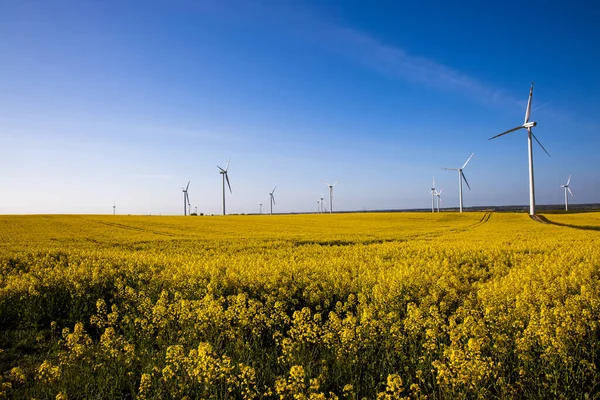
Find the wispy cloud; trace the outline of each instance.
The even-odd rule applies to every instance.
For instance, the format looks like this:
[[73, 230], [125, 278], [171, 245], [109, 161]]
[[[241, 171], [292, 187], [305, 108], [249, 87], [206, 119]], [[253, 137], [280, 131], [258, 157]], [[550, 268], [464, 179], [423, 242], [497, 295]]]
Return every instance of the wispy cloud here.
[[407, 81], [426, 85], [437, 89], [459, 91], [473, 97], [484, 103], [492, 103], [517, 104], [517, 100], [500, 89], [491, 85], [486, 84], [454, 68], [423, 57], [412, 55], [403, 49], [399, 47], [386, 44], [366, 34], [356, 30], [331, 26], [326, 29], [329, 39], [335, 42], [336, 46], [369, 67], [390, 75], [399, 77]]
[[163, 180], [172, 180], [176, 178], [172, 175], [167, 174], [147, 173], [132, 173], [127, 175], [131, 177], [131, 178], [142, 179]]

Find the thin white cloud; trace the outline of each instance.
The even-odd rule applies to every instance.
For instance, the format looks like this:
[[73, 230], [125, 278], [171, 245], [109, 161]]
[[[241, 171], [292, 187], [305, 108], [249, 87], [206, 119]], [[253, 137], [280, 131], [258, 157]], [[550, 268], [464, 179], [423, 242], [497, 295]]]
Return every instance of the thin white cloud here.
[[165, 180], [173, 180], [176, 178], [172, 175], [167, 174], [149, 173], [133, 173], [128, 175], [129, 177], [140, 179]]
[[504, 103], [515, 104], [517, 100], [508, 95], [498, 88], [483, 83], [458, 70], [426, 58], [413, 55], [398, 47], [385, 44], [372, 37], [353, 29], [330, 27], [327, 31], [327, 36], [346, 52], [355, 57], [359, 58], [362, 63], [381, 72], [399, 77], [410, 82], [418, 83], [444, 90], [453, 90], [462, 92], [475, 97], [485, 103]]

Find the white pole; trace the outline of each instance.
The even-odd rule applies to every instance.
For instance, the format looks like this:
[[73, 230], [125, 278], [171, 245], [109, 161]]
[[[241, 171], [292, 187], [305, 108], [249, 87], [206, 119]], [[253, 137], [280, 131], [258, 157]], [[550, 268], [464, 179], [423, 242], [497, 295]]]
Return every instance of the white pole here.
[[223, 215], [225, 215], [225, 185], [224, 187], [225, 179], [225, 175], [222, 171], [223, 190]]
[[565, 187], [565, 211], [568, 211], [568, 202], [567, 187]]
[[529, 169], [530, 203], [530, 215], [535, 215], [535, 201], [534, 178], [533, 162], [532, 139], [532, 135], [531, 130], [532, 129], [528, 128], [528, 145], [529, 165]]
[[332, 196], [333, 186], [329, 186], [330, 192], [330, 214], [331, 214], [333, 209]]
[[459, 210], [462, 214], [463, 211], [463, 203], [462, 184], [462, 178], [461, 174], [462, 170], [460, 169], [458, 170], [459, 182], [459, 202], [460, 200]]

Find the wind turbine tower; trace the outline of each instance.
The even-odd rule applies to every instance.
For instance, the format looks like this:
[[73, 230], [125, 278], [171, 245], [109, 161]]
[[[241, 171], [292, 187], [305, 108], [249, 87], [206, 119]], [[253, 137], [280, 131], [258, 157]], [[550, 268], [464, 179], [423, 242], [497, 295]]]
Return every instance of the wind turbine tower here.
[[467, 180], [463, 172], [463, 170], [466, 166], [472, 157], [473, 157], [474, 153], [471, 154], [471, 155], [463, 165], [462, 167], [458, 168], [443, 168], [441, 169], [448, 170], [458, 171], [459, 187], [459, 210], [462, 214], [463, 210], [463, 192], [462, 183], [464, 179], [464, 181], [469, 189], [470, 190], [471, 190]]
[[442, 188], [439, 192], [437, 191], [435, 191], [435, 195], [437, 198], [437, 211], [439, 214], [440, 210], [440, 203], [442, 203], [441, 196], [441, 194], [443, 190]]
[[435, 184], [435, 178], [433, 178], [432, 189], [431, 187], [432, 205], [432, 213], [435, 212], [434, 206], [434, 202], [436, 193]]
[[567, 190], [573, 197], [573, 194], [570, 188], [570, 182], [571, 176], [569, 176], [567, 181], [566, 184], [560, 186], [563, 188], [564, 188], [565, 200], [565, 211], [568, 211], [568, 197]]
[[270, 215], [274, 214], [273, 213], [273, 206], [275, 203], [274, 197], [274, 193], [276, 188], [276, 185], [273, 190], [269, 193], [270, 197]]
[[262, 214], [262, 203], [259, 204], [260, 209], [259, 214]]
[[487, 140], [491, 140], [496, 138], [521, 129], [526, 129], [528, 133], [527, 135], [528, 139], [529, 176], [530, 215], [535, 215], [535, 190], [534, 181], [533, 158], [533, 149], [532, 138], [536, 140], [536, 141], [549, 157], [550, 155], [533, 133], [532, 128], [536, 126], [537, 122], [529, 122], [531, 111], [532, 93], [534, 84], [532, 82], [529, 94], [524, 123], [521, 125], [492, 137]]
[[230, 159], [227, 164], [225, 169], [224, 169], [219, 166], [216, 166], [219, 168], [220, 172], [218, 172], [222, 175], [223, 185], [223, 215], [226, 215], [225, 200], [225, 182], [226, 180], [231, 194], [232, 192], [228, 176], [228, 170], [230, 162]]
[[113, 200], [113, 215], [116, 215], [116, 204]]
[[342, 181], [340, 179], [333, 184], [330, 184], [324, 181], [321, 182], [325, 183], [329, 188], [330, 199], [329, 206], [329, 213], [331, 214], [333, 211], [333, 187], [340, 182]]
[[188, 215], [187, 214], [187, 208], [185, 207], [189, 206], [188, 188], [189, 188], [190, 181], [188, 181], [188, 183], [186, 187], [184, 188], [182, 187], [183, 196], [184, 210], [184, 216]]

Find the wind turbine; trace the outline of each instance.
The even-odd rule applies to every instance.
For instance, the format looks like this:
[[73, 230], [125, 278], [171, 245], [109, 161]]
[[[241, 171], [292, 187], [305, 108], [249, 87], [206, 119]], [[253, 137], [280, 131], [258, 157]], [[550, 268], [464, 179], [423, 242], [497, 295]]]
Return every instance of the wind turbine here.
[[[187, 214], [187, 211], [186, 206], [189, 205], [188, 189], [189, 187], [190, 181], [188, 181], [188, 183], [186, 187], [184, 188], [182, 187], [183, 196], [184, 208], [184, 216], [188, 215]], [[190, 211], [191, 213], [191, 210]]]
[[325, 195], [321, 194], [320, 201], [320, 212], [323, 213], [324, 209], [324, 196]]
[[333, 209], [333, 187], [341, 181], [340, 179], [333, 184], [330, 184], [324, 181], [321, 182], [325, 183], [329, 188], [330, 195], [329, 210], [330, 214], [332, 213]]
[[432, 204], [432, 213], [435, 212], [434, 205], [434, 201], [436, 193], [435, 184], [435, 180], [433, 177], [432, 189], [431, 187]]
[[274, 196], [274, 192], [276, 188], [276, 185], [273, 190], [269, 193], [270, 197], [270, 215], [272, 215], [272, 212], [273, 206], [275, 203]]
[[529, 94], [528, 102], [526, 110], [525, 119], [523, 125], [514, 128], [488, 139], [488, 141], [520, 129], [526, 129], [528, 133], [528, 145], [529, 167], [529, 179], [530, 215], [535, 215], [535, 194], [534, 181], [532, 136], [540, 146], [546, 153], [549, 157], [550, 155], [533, 133], [532, 128], [536, 126], [538, 122], [530, 122], [529, 120], [531, 112], [531, 107], [533, 87], [533, 82], [532, 82]]
[[564, 188], [565, 196], [565, 210], [568, 211], [568, 199], [567, 190], [573, 197], [573, 194], [571, 190], [569, 185], [570, 183], [571, 176], [569, 176], [567, 181], [565, 185], [562, 185], [560, 186]]
[[226, 213], [225, 208], [225, 182], [226, 180], [231, 194], [232, 192], [228, 176], [228, 169], [230, 162], [230, 160], [229, 160], [225, 169], [224, 169], [219, 166], [217, 166], [220, 170], [220, 172], [218, 172], [222, 175], [223, 183], [223, 215], [227, 214]]
[[439, 214], [440, 210], [440, 205], [442, 202], [441, 198], [441, 194], [443, 190], [442, 188], [439, 192], [435, 191], [435, 195], [437, 198], [437, 211]]
[[469, 189], [470, 190], [471, 190], [467, 180], [463, 172], [463, 170], [466, 166], [472, 157], [473, 157], [474, 153], [471, 154], [471, 155], [463, 165], [462, 167], [458, 168], [443, 168], [441, 169], [448, 170], [458, 171], [459, 183], [459, 210], [462, 214], [463, 208], [463, 196], [462, 183], [464, 179], [464, 181]]
[[260, 208], [259, 214], [262, 214], [262, 203], [259, 204]]
[[113, 200], [113, 215], [116, 215], [116, 204]]

